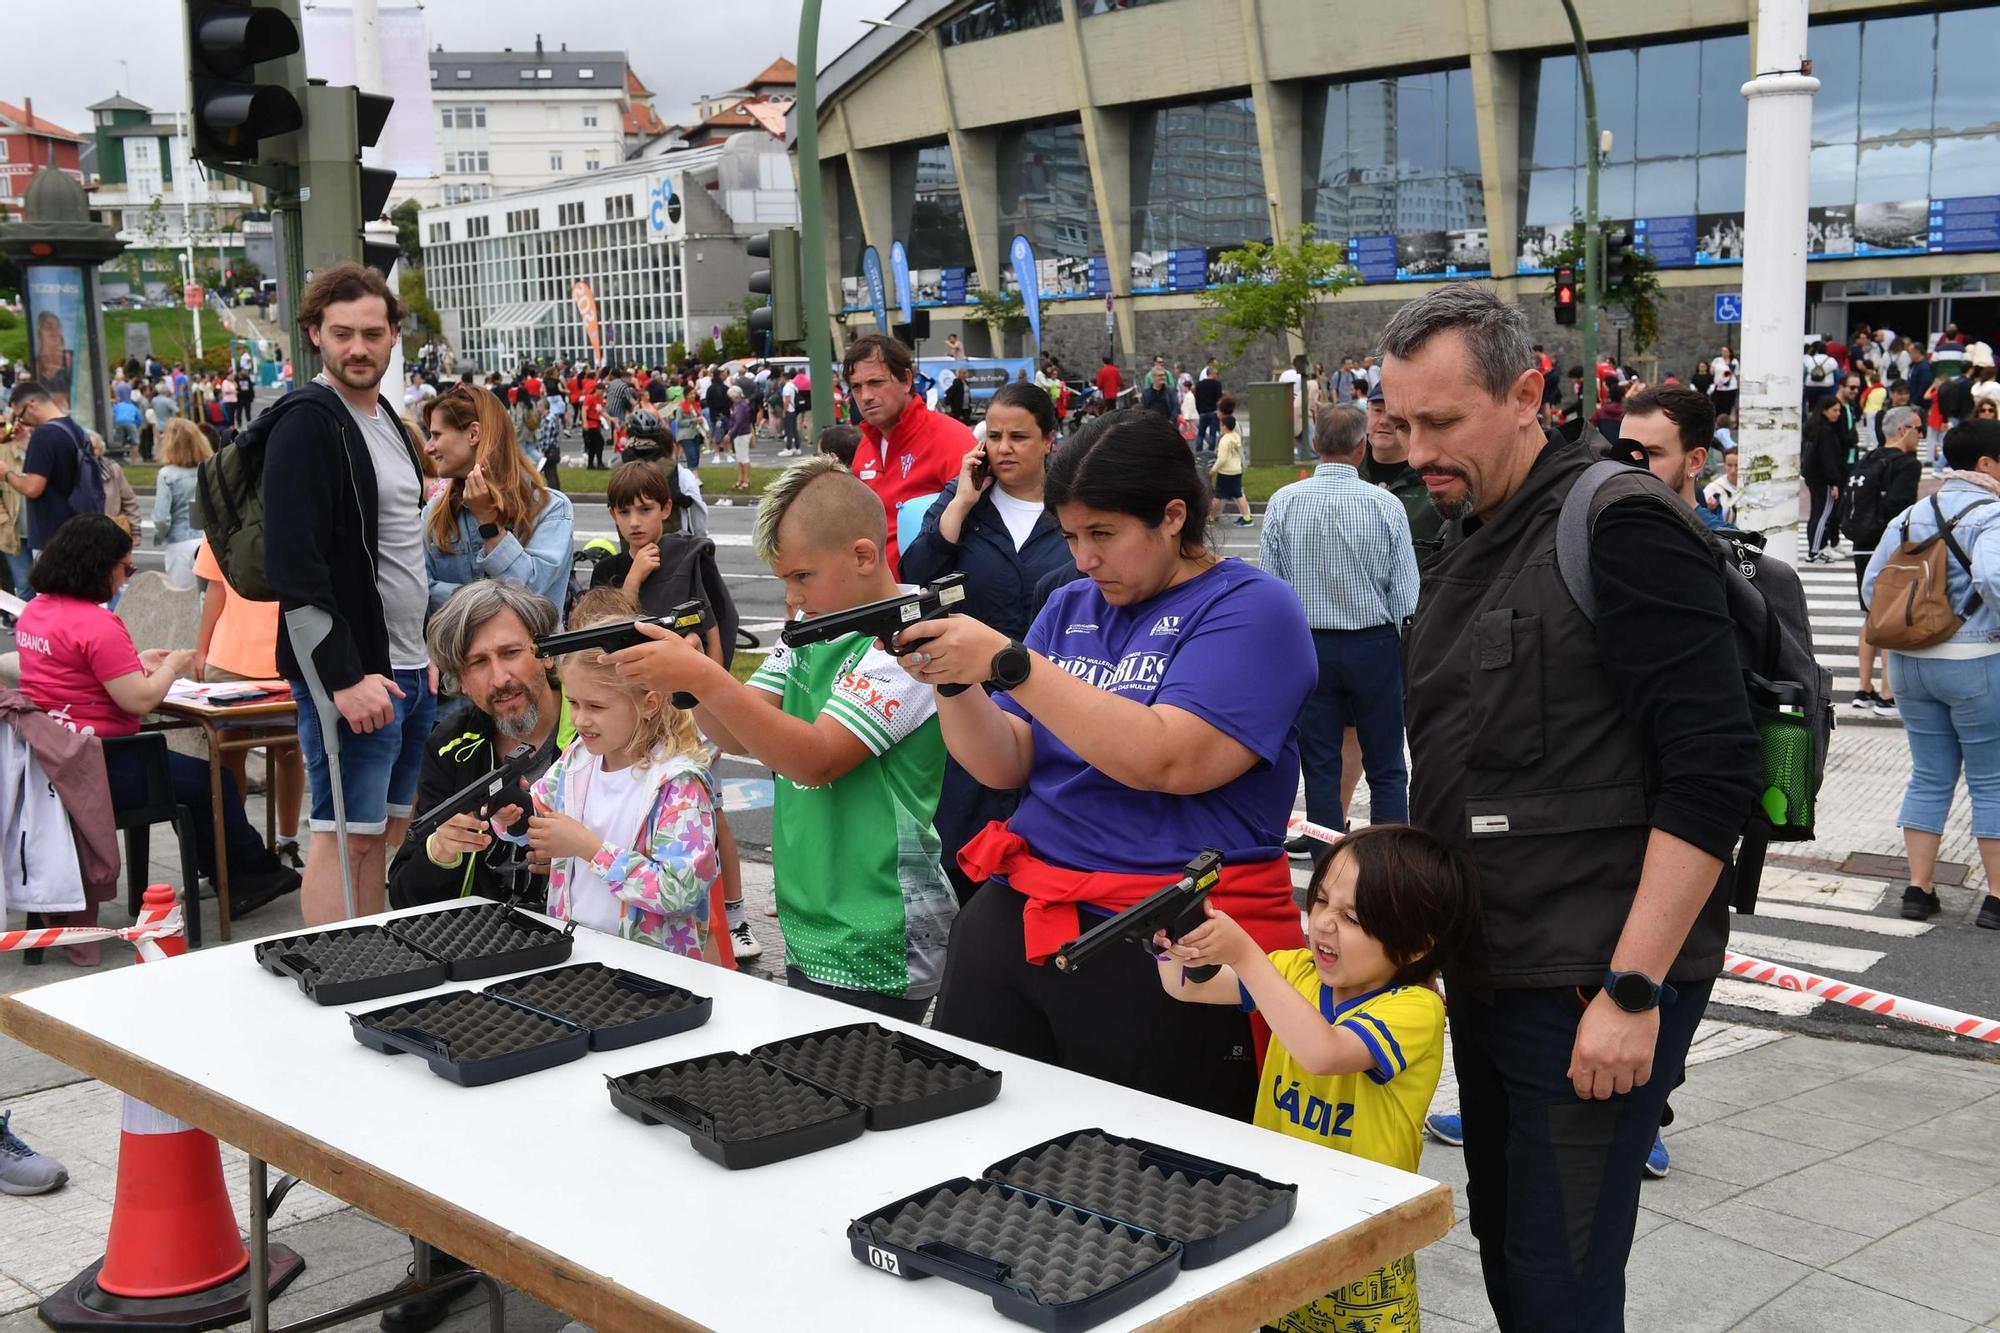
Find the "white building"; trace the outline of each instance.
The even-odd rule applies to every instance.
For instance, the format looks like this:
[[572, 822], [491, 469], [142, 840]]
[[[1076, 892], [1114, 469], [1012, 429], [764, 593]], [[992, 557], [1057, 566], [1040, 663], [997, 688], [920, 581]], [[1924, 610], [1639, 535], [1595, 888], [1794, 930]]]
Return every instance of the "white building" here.
[[89, 188], [92, 207], [118, 226], [118, 237], [133, 248], [178, 249], [191, 242], [214, 258], [242, 250], [242, 215], [257, 202], [251, 186], [234, 177], [207, 173], [190, 164], [174, 117], [117, 94], [89, 106], [93, 119]]
[[542, 185], [555, 178], [599, 171], [616, 165], [667, 129], [652, 109], [650, 93], [631, 70], [624, 52], [546, 50], [539, 36], [532, 51], [450, 52], [440, 47], [430, 53], [429, 66], [440, 175], [398, 182], [393, 199], [414, 198], [425, 206], [472, 201]]
[[424, 208], [419, 215], [427, 289], [462, 368], [510, 371], [524, 361], [556, 358], [662, 365], [672, 344], [692, 345], [738, 319], [753, 263], [744, 250], [747, 236], [798, 223], [797, 197], [783, 142], [762, 133], [736, 135], [719, 144], [619, 163], [511, 193]]

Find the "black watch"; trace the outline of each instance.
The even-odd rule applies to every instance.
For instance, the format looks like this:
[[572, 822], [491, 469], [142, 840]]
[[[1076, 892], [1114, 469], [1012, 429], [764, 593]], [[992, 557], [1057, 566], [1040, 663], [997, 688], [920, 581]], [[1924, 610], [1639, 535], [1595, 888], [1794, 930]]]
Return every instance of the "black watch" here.
[[1019, 640], [1010, 639], [1008, 643], [993, 656], [988, 682], [996, 690], [1004, 691], [1013, 689], [1026, 682], [1031, 670], [1032, 660], [1030, 653]]
[[493, 540], [501, 535], [502, 529], [497, 523], [485, 522], [478, 525], [478, 536], [483, 540]]
[[1630, 1013], [1642, 1013], [1655, 1008], [1664, 1001], [1670, 1003], [1675, 999], [1675, 993], [1670, 986], [1655, 982], [1642, 972], [1607, 970], [1601, 986], [1605, 994], [1621, 1009]]

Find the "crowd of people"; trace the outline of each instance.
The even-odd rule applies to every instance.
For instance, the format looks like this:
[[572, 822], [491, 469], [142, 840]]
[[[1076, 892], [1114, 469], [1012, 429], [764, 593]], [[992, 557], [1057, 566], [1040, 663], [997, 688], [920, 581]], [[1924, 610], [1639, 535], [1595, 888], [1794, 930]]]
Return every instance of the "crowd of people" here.
[[[28, 449], [0, 483], [22, 495], [33, 599], [20, 621], [23, 691], [80, 729], [121, 737], [184, 675], [280, 674], [298, 697], [300, 767], [276, 798], [309, 808], [303, 878], [250, 830], [234, 785], [221, 827], [201, 832], [204, 870], [228, 856], [237, 915], [297, 886], [309, 926], [344, 918], [335, 824], [344, 823], [357, 911], [493, 896], [725, 968], [758, 956], [714, 772], [719, 753], [752, 757], [775, 774], [772, 862], [786, 984], [1413, 1171], [1450, 1036], [1462, 1111], [1432, 1133], [1465, 1148], [1486, 1290], [1502, 1328], [1618, 1328], [1641, 1175], [1666, 1170], [1660, 1126], [1723, 957], [1729, 861], [1764, 785], [1713, 528], [1728, 520], [1712, 484], [1738, 382], [1728, 350], [1654, 386], [1609, 368], [1604, 412], [1582, 422], [1517, 306], [1459, 283], [1400, 308], [1370, 356], [1293, 368], [1296, 443], [1317, 465], [1268, 501], [1255, 563], [1219, 554], [1209, 527], [1226, 502], [1243, 522], [1241, 432], [1218, 366], [1143, 368], [1135, 403], [1107, 358], [1085, 423], [1065, 423], [1074, 387], [1055, 362], [992, 393], [974, 431], [961, 398], [929, 402], [908, 347], [877, 333], [847, 343], [832, 426], [812, 434], [810, 387], [766, 364], [648, 370], [522, 367], [513, 379], [414, 375], [400, 411], [382, 392], [401, 304], [373, 271], [339, 264], [315, 276], [298, 317], [326, 369], [242, 428], [264, 459], [262, 503], [285, 527], [261, 552], [273, 603], [242, 600], [183, 503], [209, 441], [184, 419], [163, 430], [157, 540], [187, 544], [208, 591], [198, 652], [139, 651], [108, 606], [131, 576], [134, 533], [109, 515], [90, 440], [32, 383], [13, 390]], [[1948, 566], [1965, 624], [1943, 652], [1889, 655], [1917, 763], [1902, 816], [1913, 869], [1906, 915], [1938, 910], [1929, 876], [1961, 754], [1991, 882], [2000, 882], [2000, 756], [1983, 721], [2000, 556]], [[1847, 506], [1864, 606], [1898, 523], [1916, 536], [1954, 522], [1968, 542], [2000, 513], [2000, 422], [1955, 421], [1944, 434], [1949, 477], [1930, 511], [1915, 500], [1920, 417], [1905, 373], [1868, 407], [1875, 359], [1833, 384], [1819, 421], [1882, 441], [1855, 460], [1874, 507]], [[747, 469], [746, 432], [775, 410], [791, 465], [759, 498], [752, 541], [796, 618], [847, 611], [956, 574], [967, 580], [956, 614], [773, 652], [738, 680], [734, 605], [715, 563], [697, 469], [707, 460]], [[1066, 973], [1048, 964], [1061, 946], [1155, 891], [1208, 848], [1223, 860], [1199, 927]], [[1277, 1321], [1280, 1329], [1414, 1327], [1417, 1269], [1410, 1255]], [[1592, 518], [1587, 611], [1557, 569], [1557, 513], [1601, 456], [1643, 464]], [[701, 633], [543, 660], [534, 645], [554, 630], [633, 620], [695, 599], [708, 611]], [[576, 506], [548, 470], [567, 430], [581, 430], [619, 538], [574, 571]], [[407, 840], [411, 819], [528, 744], [541, 769], [529, 792]], [[417, 1293], [384, 1317], [392, 1333], [441, 1321], [451, 1287]], [[331, 629], [302, 661], [278, 615], [319, 609]], [[1848, 481], [1817, 432], [1807, 450], [1831, 504]], [[1368, 827], [1347, 824], [1360, 774], [1368, 776]], [[1300, 781], [1314, 837], [1291, 832]], [[1291, 862], [1312, 862], [1301, 914]]]

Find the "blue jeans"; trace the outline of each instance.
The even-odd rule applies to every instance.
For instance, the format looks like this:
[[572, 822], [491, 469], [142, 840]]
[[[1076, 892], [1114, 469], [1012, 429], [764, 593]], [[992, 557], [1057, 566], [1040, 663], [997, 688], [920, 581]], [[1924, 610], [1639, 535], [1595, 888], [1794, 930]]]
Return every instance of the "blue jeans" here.
[[[206, 761], [176, 752], [168, 752], [167, 761], [174, 801], [190, 811], [196, 843], [196, 861], [203, 876], [215, 878], [217, 841], [214, 826], [209, 767]], [[223, 843], [233, 875], [270, 870], [276, 865], [275, 858], [248, 820], [232, 773], [223, 773]], [[137, 754], [109, 749], [105, 755], [108, 786], [115, 807], [142, 805], [146, 795], [144, 765]]]
[[1196, 452], [1212, 452], [1218, 447], [1220, 434], [1219, 411], [1210, 411], [1199, 414], [1196, 442]]
[[12, 554], [3, 554], [16, 596], [23, 601], [32, 600], [36, 594], [30, 584], [29, 577], [34, 554], [24, 542], [20, 551]]
[[[338, 723], [344, 816], [349, 834], [374, 835], [384, 834], [389, 817], [407, 818], [412, 812], [425, 744], [435, 718], [436, 700], [429, 687], [427, 670], [397, 670], [392, 678], [404, 697], [394, 698], [395, 716], [389, 725], [365, 734], [353, 732], [344, 719]], [[298, 708], [299, 747], [306, 760], [311, 797], [310, 830], [318, 834], [336, 831], [329, 762], [318, 714], [304, 681], [291, 681]]]
[[1651, 1148], [1668, 1095], [1681, 1079], [1689, 1047], [1713, 983], [1674, 984], [1676, 1000], [1661, 1006], [1659, 1033], [1648, 1083], [1608, 1100], [1578, 1099], [1568, 1073], [1579, 1020], [1596, 989], [1569, 987], [1495, 991], [1485, 995], [1452, 985], [1448, 1012], [1463, 1121], [1471, 1229], [1476, 1237], [1489, 1300], [1502, 1333], [1606, 1333], [1624, 1328], [1625, 1269], [1635, 1230], [1643, 1163]]
[[1891, 651], [1887, 655], [1889, 679], [1902, 715], [1911, 755], [1911, 775], [1898, 819], [1899, 827], [1936, 834], [1943, 832], [1961, 767], [1972, 804], [1972, 831], [1978, 839], [2000, 838], [2000, 654], [1971, 659], [1928, 658]]
[[701, 441], [698, 434], [685, 438], [679, 442], [682, 452], [685, 466], [698, 472], [701, 464]]
[[1347, 816], [1340, 806], [1343, 732], [1349, 725], [1356, 729], [1369, 786], [1371, 823], [1405, 823], [1408, 819], [1408, 772], [1404, 754], [1403, 685], [1399, 630], [1387, 625], [1360, 631], [1313, 630], [1312, 637], [1318, 660], [1318, 679], [1299, 716], [1300, 751], [1309, 820], [1338, 830]]

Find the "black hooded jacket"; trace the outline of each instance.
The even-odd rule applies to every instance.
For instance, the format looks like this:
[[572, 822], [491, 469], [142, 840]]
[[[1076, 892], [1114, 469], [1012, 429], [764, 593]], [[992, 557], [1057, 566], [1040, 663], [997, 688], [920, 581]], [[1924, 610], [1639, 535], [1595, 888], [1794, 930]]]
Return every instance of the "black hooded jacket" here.
[[[351, 686], [370, 673], [392, 675], [387, 627], [376, 581], [378, 498], [375, 471], [368, 447], [341, 397], [329, 387], [313, 382], [285, 395], [246, 427], [241, 438], [264, 441], [263, 491], [266, 578], [284, 610], [310, 605], [325, 609], [332, 615], [333, 629], [314, 655], [321, 682], [329, 694]], [[301, 676], [287, 635], [280, 633], [277, 646], [279, 672], [291, 679]], [[404, 430], [409, 462], [421, 481], [424, 473], [415, 447]], [[378, 394], [378, 410], [401, 424], [395, 409]]]

